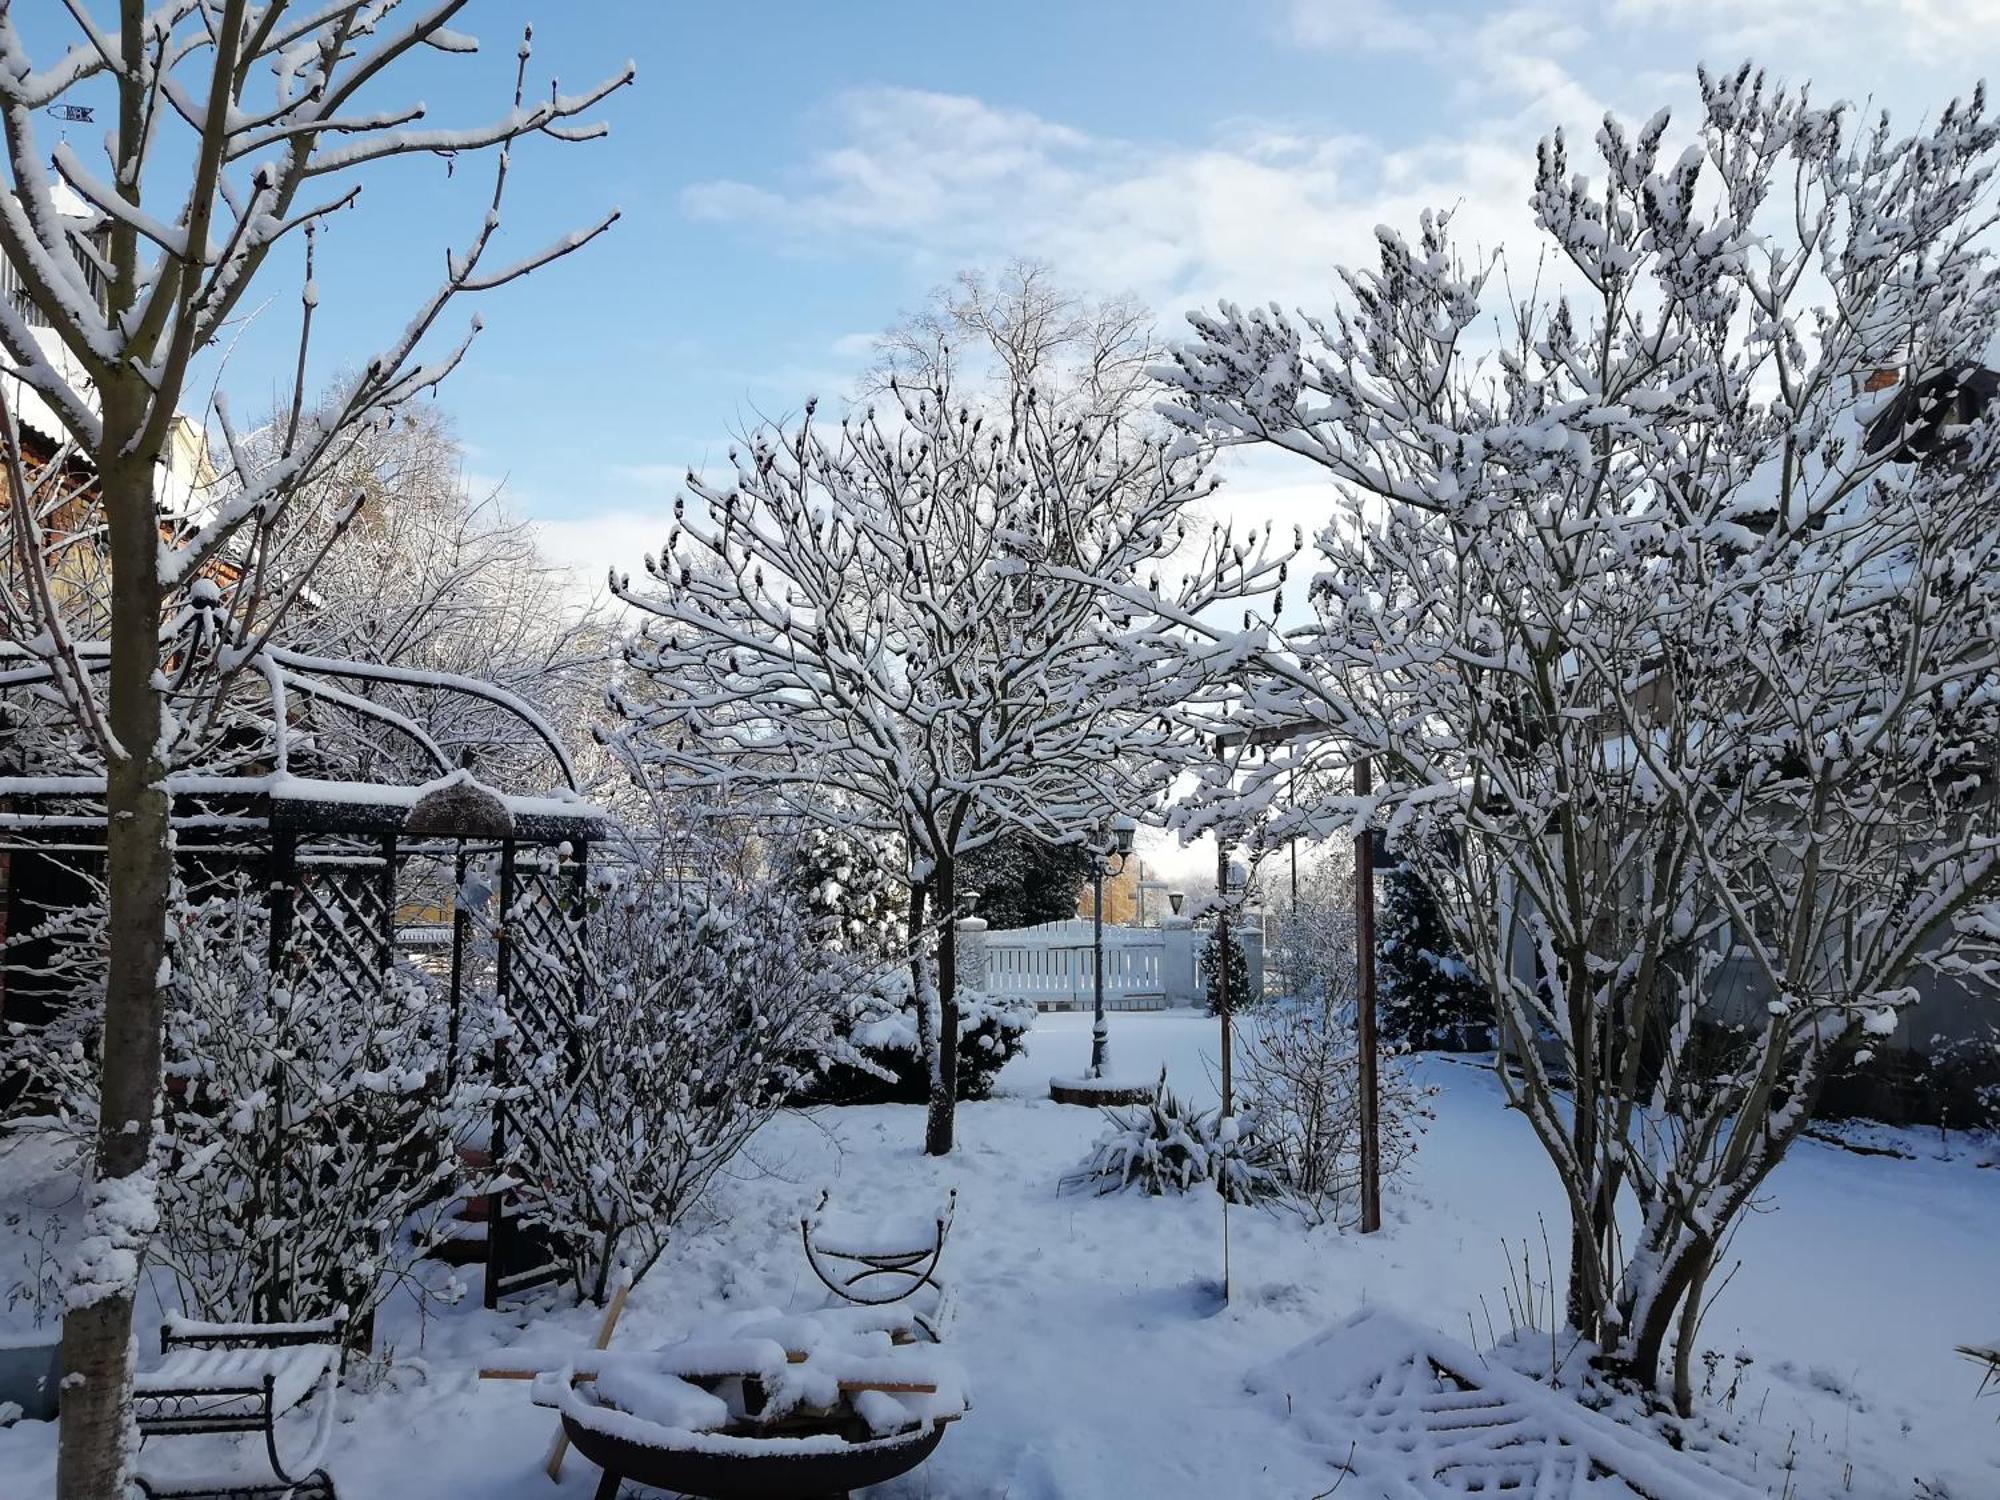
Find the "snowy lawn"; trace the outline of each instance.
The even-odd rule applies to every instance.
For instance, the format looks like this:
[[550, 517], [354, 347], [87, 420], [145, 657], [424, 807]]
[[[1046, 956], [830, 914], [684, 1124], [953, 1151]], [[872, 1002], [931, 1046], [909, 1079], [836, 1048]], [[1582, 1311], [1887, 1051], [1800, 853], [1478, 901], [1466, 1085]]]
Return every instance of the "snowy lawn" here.
[[[960, 1212], [945, 1263], [961, 1302], [952, 1342], [971, 1379], [975, 1407], [925, 1468], [876, 1495], [914, 1497], [1312, 1497], [1340, 1478], [1283, 1413], [1245, 1392], [1245, 1373], [1366, 1303], [1384, 1303], [1480, 1349], [1507, 1332], [1508, 1248], [1545, 1282], [1542, 1219], [1554, 1244], [1562, 1228], [1546, 1165], [1484, 1071], [1446, 1058], [1424, 1063], [1439, 1112], [1410, 1181], [1390, 1194], [1387, 1232], [1370, 1240], [1255, 1211], [1231, 1211], [1234, 1302], [1218, 1306], [1222, 1226], [1218, 1199], [1056, 1196], [1055, 1181], [1084, 1157], [1102, 1119], [1041, 1098], [1051, 1073], [1076, 1073], [1088, 1059], [1088, 1015], [1041, 1018], [1027, 1054], [1001, 1074], [1001, 1097], [961, 1109], [959, 1152], [943, 1162], [920, 1155], [921, 1112], [911, 1106], [834, 1110], [776, 1121], [697, 1225], [634, 1294], [616, 1342], [631, 1347], [669, 1338], [701, 1311], [723, 1305], [814, 1305], [821, 1294], [800, 1253], [796, 1216], [824, 1182], [841, 1210], [906, 1219], [958, 1185]], [[1770, 1212], [1752, 1215], [1737, 1246], [1744, 1263], [1710, 1317], [1706, 1341], [1724, 1353], [1712, 1400], [1736, 1383], [1731, 1416], [1748, 1448], [1730, 1467], [1775, 1494], [1970, 1499], [2000, 1494], [2000, 1401], [1974, 1402], [1977, 1374], [1951, 1348], [2000, 1325], [1992, 1248], [2000, 1242], [2000, 1181], [1967, 1143], [1893, 1132], [1875, 1137], [1923, 1154], [1909, 1161], [1804, 1144], [1776, 1177]], [[559, 1489], [539, 1472], [555, 1419], [530, 1405], [522, 1383], [478, 1383], [480, 1353], [499, 1344], [580, 1344], [595, 1330], [596, 1310], [565, 1310], [534, 1322], [488, 1315], [471, 1299], [421, 1325], [406, 1306], [384, 1318], [397, 1368], [375, 1391], [348, 1396], [329, 1462], [344, 1495], [389, 1500], [455, 1493], [509, 1500], [591, 1494], [596, 1471], [573, 1457]], [[1145, 1079], [1166, 1063], [1175, 1089], [1213, 1102], [1214, 1022], [1188, 1013], [1113, 1017], [1114, 1070]], [[0, 1500], [34, 1500], [51, 1490], [53, 1426], [25, 1422], [0, 1433]], [[0, 1203], [17, 1204], [30, 1157], [0, 1158]], [[1374, 1500], [1350, 1477], [1339, 1500]]]

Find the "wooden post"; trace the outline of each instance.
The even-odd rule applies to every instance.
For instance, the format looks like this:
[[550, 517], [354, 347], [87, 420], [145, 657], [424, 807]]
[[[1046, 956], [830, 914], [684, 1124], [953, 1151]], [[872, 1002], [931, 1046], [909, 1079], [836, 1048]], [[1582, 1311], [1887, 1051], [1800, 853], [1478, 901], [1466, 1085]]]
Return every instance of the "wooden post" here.
[[[606, 1308], [594, 1346], [598, 1350], [608, 1349], [622, 1313], [631, 1284], [630, 1272], [622, 1272]], [[566, 1427], [559, 1424], [544, 1467], [551, 1481], [560, 1483], [565, 1457], [570, 1445]]]
[[[1356, 837], [1356, 933], [1358, 968], [1357, 1021], [1360, 1145], [1360, 1232], [1376, 1233], [1381, 1227], [1379, 1112], [1375, 967], [1375, 927], [1372, 828], [1365, 822]], [[1372, 793], [1372, 767], [1365, 755], [1354, 766], [1354, 790], [1358, 797]]]
[[452, 924], [447, 1057], [447, 1080], [454, 1085], [459, 1079], [459, 1059], [465, 955], [470, 936], [470, 915], [464, 908], [463, 894], [468, 872], [464, 838], [459, 838], [455, 844], [451, 898]]

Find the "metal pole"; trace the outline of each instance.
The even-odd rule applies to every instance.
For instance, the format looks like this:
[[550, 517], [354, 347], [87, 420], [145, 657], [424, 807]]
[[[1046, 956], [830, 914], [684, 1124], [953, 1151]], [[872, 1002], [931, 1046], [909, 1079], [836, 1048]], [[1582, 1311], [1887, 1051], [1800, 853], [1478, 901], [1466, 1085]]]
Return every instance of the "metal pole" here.
[[[1360, 1100], [1360, 1231], [1374, 1233], [1381, 1227], [1379, 1114], [1375, 966], [1375, 928], [1372, 831], [1365, 823], [1356, 837], [1356, 935], [1358, 964], [1357, 1041]], [[1363, 756], [1354, 767], [1354, 790], [1358, 797], [1372, 793], [1372, 770], [1369, 758]]]
[[[1291, 913], [1296, 924], [1299, 895], [1297, 838], [1296, 834], [1289, 843], [1290, 867], [1290, 891]], [[1296, 768], [1290, 773], [1289, 782], [1290, 799], [1295, 810], [1297, 804], [1296, 779]], [[1291, 980], [1289, 974], [1286, 979]]]
[[1233, 1114], [1232, 1065], [1232, 1029], [1229, 960], [1228, 847], [1218, 832], [1217, 888], [1219, 904], [1216, 938], [1218, 1012], [1220, 1023], [1220, 1077], [1222, 1118], [1229, 1118]]
[[1104, 997], [1103, 937], [1103, 913], [1104, 877], [1108, 861], [1102, 853], [1094, 853], [1092, 861], [1094, 892], [1093, 928], [1094, 997], [1094, 1018], [1091, 1062], [1089, 1074], [1092, 1078], [1101, 1078], [1107, 1065], [1108, 1039]]

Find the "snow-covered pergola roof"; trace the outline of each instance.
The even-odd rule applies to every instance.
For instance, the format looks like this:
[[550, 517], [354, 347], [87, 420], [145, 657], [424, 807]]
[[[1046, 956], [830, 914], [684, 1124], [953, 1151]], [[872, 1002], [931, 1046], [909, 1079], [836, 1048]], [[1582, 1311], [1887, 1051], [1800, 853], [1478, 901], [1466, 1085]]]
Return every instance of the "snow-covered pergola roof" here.
[[[264, 719], [267, 752], [255, 773], [174, 772], [166, 780], [169, 794], [219, 809], [176, 817], [184, 825], [368, 834], [400, 832], [416, 804], [433, 794], [477, 783], [412, 719], [335, 682], [382, 683], [479, 698], [504, 710], [545, 747], [560, 780], [546, 795], [520, 796], [483, 788], [506, 810], [514, 836], [528, 842], [595, 841], [606, 833], [610, 817], [581, 797], [573, 763], [554, 729], [520, 696], [478, 679], [365, 662], [317, 657], [270, 645], [252, 657], [245, 670], [265, 683], [270, 708]], [[334, 705], [401, 737], [428, 761], [437, 775], [417, 786], [338, 780], [298, 774], [293, 770], [292, 700], [296, 697]], [[0, 800], [30, 804], [103, 798], [107, 779], [101, 773], [0, 775]], [[0, 641], [0, 692], [50, 681], [54, 668], [21, 643]], [[0, 827], [76, 827], [102, 821], [101, 816], [12, 810], [0, 813]], [[106, 670], [110, 651], [104, 642], [80, 642], [75, 653], [88, 672]]]

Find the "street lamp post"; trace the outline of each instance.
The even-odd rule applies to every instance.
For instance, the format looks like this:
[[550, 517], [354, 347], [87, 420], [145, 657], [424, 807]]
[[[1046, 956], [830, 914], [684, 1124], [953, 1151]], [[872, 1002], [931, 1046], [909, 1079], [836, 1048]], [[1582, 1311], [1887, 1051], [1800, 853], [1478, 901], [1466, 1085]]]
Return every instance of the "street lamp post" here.
[[[1091, 1059], [1088, 1076], [1094, 1079], [1103, 1077], [1108, 1060], [1108, 1033], [1104, 995], [1103, 914], [1104, 881], [1107, 874], [1122, 874], [1133, 846], [1136, 825], [1131, 818], [1120, 816], [1101, 823], [1091, 849], [1091, 863], [1094, 890], [1093, 911], [1094, 1015]], [[1115, 871], [1110, 865], [1114, 857], [1117, 862]]]

